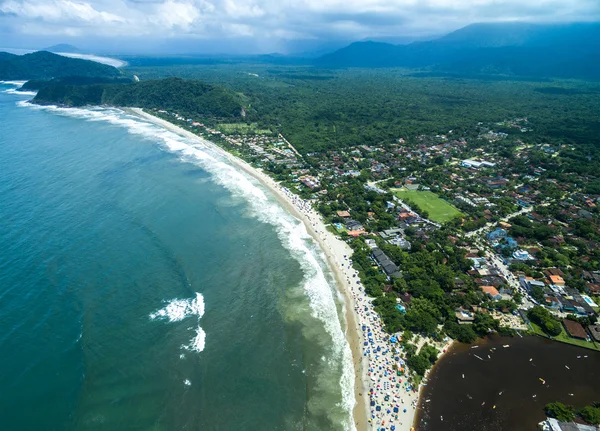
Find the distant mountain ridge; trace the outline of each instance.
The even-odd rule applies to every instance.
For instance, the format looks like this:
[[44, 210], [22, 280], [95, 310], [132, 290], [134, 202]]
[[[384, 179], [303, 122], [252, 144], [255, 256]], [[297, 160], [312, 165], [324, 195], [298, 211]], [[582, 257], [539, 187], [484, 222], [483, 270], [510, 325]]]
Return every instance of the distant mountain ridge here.
[[0, 52], [0, 80], [16, 80], [49, 79], [70, 76], [99, 77], [111, 78], [121, 76], [121, 72], [117, 69], [111, 66], [87, 60], [66, 57], [45, 51], [40, 51], [29, 54], [17, 55]]
[[56, 53], [73, 53], [82, 54], [85, 52], [72, 45], [68, 44], [58, 44], [42, 49], [42, 51], [46, 51]]
[[378, 42], [355, 42], [346, 47], [316, 59], [315, 65], [325, 67], [399, 67], [418, 68], [441, 73], [484, 74], [498, 74], [524, 76], [600, 79], [600, 23], [586, 23], [545, 25], [517, 23], [503, 23], [501, 24], [474, 24], [463, 28], [435, 40], [426, 42], [416, 42], [406, 45], [395, 45]]

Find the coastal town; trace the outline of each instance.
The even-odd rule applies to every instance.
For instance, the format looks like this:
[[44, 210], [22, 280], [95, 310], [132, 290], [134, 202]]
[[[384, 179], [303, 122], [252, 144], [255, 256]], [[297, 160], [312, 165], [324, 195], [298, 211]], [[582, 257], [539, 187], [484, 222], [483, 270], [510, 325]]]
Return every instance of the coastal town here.
[[153, 113], [204, 137], [269, 175], [314, 222], [319, 215], [327, 234], [338, 239], [349, 251], [337, 260], [350, 289], [360, 337], [366, 385], [360, 393], [366, 406], [369, 426], [373, 429], [397, 430], [412, 429], [421, 386], [426, 382], [429, 369], [454, 341], [470, 343], [493, 332], [506, 336], [536, 335], [600, 351], [600, 325], [596, 324], [600, 301], [600, 234], [597, 223], [600, 200], [600, 181], [584, 165], [567, 172], [557, 169], [557, 157], [577, 159], [576, 148], [564, 143], [528, 142], [527, 134], [534, 126], [524, 117], [488, 125], [478, 124], [463, 137], [451, 132], [411, 139], [400, 137], [392, 142], [302, 154], [280, 134], [260, 129], [254, 124], [207, 126], [201, 121], [165, 111]]

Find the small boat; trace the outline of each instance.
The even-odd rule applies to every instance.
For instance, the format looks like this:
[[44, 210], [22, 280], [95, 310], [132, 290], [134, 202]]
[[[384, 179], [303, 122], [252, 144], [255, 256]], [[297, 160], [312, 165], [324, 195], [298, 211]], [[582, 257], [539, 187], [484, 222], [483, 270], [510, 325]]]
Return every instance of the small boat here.
[[566, 364], [565, 367], [566, 369], [570, 370], [570, 369]]
[[507, 348], [511, 346], [507, 344], [508, 345], [503, 345], [504, 348]]
[[485, 401], [480, 405], [483, 406], [485, 405]]

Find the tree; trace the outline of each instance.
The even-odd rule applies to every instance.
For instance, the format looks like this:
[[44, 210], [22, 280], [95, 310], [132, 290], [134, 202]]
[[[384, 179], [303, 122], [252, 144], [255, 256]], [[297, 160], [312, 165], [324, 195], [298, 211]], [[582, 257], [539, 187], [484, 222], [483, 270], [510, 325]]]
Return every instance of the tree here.
[[600, 424], [600, 407], [587, 406], [579, 410], [579, 414], [584, 420], [590, 424], [596, 425]]
[[463, 343], [470, 344], [474, 342], [477, 338], [475, 331], [471, 327], [471, 325], [460, 325], [456, 322], [452, 321], [447, 321], [445, 325], [444, 324], [444, 329], [449, 336]]
[[550, 314], [548, 310], [541, 306], [535, 306], [527, 312], [528, 318], [533, 322], [540, 326], [548, 335], [555, 336], [559, 335], [562, 331], [562, 327], [560, 323]]
[[572, 406], [557, 402], [546, 404], [545, 409], [547, 415], [556, 419], [563, 422], [570, 422], [574, 420], [576, 416], [574, 407]]

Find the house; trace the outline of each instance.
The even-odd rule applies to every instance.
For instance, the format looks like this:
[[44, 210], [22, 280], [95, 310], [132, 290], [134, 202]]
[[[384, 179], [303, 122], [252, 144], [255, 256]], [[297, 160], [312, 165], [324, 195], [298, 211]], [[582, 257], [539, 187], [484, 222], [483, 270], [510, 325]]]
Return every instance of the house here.
[[472, 324], [474, 321], [474, 317], [473, 313], [467, 311], [461, 308], [455, 310], [455, 315], [459, 324], [464, 325], [468, 324]]
[[575, 321], [568, 319], [563, 319], [562, 322], [567, 332], [571, 337], [584, 340], [587, 340], [588, 336], [582, 325]]
[[548, 277], [552, 275], [557, 275], [563, 277], [564, 275], [564, 273], [558, 268], [549, 268], [545, 270], [544, 271], [543, 273]]
[[543, 431], [598, 431], [598, 428], [594, 426], [573, 422], [561, 422], [554, 418], [548, 418], [539, 424], [539, 428]]
[[345, 224], [349, 231], [360, 231], [364, 230], [364, 228], [362, 224], [356, 220], [348, 219]]
[[488, 234], [487, 236], [488, 240], [493, 241], [494, 241], [498, 240], [502, 238], [506, 238], [507, 234], [507, 231], [503, 229], [499, 228], [498, 228]]
[[522, 250], [517, 250], [515, 251], [514, 251], [512, 256], [514, 260], [524, 261], [533, 260], [535, 259], [526, 251]]
[[478, 168], [482, 166], [482, 162], [477, 161], [468, 159], [461, 161], [461, 166], [468, 168], [478, 169]]
[[376, 262], [383, 270], [388, 276], [390, 276], [398, 271], [398, 267], [394, 264], [384, 252], [377, 248], [378, 249], [374, 249], [372, 254], [373, 258]]
[[345, 219], [349, 219], [350, 217], [350, 213], [347, 211], [337, 211], [337, 216]]
[[494, 286], [481, 286], [480, 288], [484, 294], [488, 295], [491, 299], [498, 300], [502, 298], [501, 294], [498, 291]]
[[529, 291], [533, 288], [536, 287], [543, 289], [545, 287], [545, 283], [542, 281], [534, 280], [533, 278], [529, 277], [521, 277], [520, 279], [520, 283], [523, 288]]
[[600, 342], [600, 324], [595, 324], [597, 325], [592, 325], [588, 326], [588, 330], [593, 340], [597, 342]]
[[386, 240], [388, 240], [394, 238], [395, 236], [400, 235], [404, 233], [402, 229], [398, 228], [391, 228], [378, 233], [380, 237]]
[[561, 303], [556, 296], [548, 296], [544, 298], [545, 300], [545, 306], [551, 309], [558, 310], [561, 308]]
[[565, 286], [565, 283], [563, 278], [559, 275], [552, 275], [548, 276], [550, 283], [550, 284], [558, 286]]

